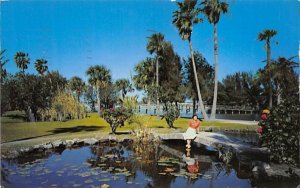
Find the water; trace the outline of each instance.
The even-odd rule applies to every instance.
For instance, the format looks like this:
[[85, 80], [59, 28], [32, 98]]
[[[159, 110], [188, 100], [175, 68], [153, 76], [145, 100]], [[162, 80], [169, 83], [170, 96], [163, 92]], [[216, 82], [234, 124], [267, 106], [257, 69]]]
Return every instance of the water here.
[[[2, 185], [5, 187], [78, 187], [99, 187], [104, 184], [108, 184], [111, 187], [223, 187], [239, 187], [244, 188], [256, 186], [271, 187], [282, 187], [282, 185], [290, 185], [271, 181], [259, 181], [253, 177], [251, 168], [236, 161], [230, 166], [224, 164], [218, 161], [216, 152], [207, 150], [201, 147], [193, 146], [191, 151], [185, 151], [185, 142], [177, 141], [176, 142], [159, 144], [145, 144], [141, 143], [133, 144], [130, 142], [119, 143], [109, 142], [103, 143], [93, 146], [86, 146], [79, 148], [60, 150], [49, 152], [32, 153], [28, 155], [20, 157], [14, 160], [2, 160]], [[291, 186], [297, 185], [294, 182], [289, 182]]]

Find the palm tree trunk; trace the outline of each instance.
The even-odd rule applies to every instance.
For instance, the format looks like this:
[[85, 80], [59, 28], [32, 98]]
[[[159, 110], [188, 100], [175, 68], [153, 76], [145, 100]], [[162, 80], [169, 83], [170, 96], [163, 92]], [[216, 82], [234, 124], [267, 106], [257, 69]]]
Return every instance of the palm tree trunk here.
[[156, 111], [158, 119], [160, 116], [159, 111], [160, 111], [159, 96], [158, 92], [159, 84], [159, 69], [158, 62], [159, 64], [158, 58], [157, 56], [156, 65], [156, 95], [157, 101], [156, 101], [157, 103], [156, 108], [157, 110]]
[[210, 119], [213, 120], [215, 119], [216, 109], [217, 102], [218, 86], [218, 54], [217, 37], [217, 26], [218, 25], [214, 24], [214, 67], [215, 71], [214, 80], [214, 89], [213, 104]]
[[277, 91], [277, 104], [278, 106], [281, 102], [281, 91], [280, 84], [278, 84]]
[[99, 88], [97, 85], [96, 89], [97, 95], [98, 109], [98, 114], [100, 118], [101, 115], [101, 108], [100, 95]]
[[270, 63], [271, 59], [271, 52], [270, 43], [271, 42], [267, 41], [267, 66], [269, 71], [268, 75], [269, 89], [268, 94], [269, 92], [269, 107], [271, 110], [273, 102], [272, 97], [273, 94], [272, 87], [271, 73], [270, 68], [271, 64], [270, 66], [271, 62]]
[[204, 107], [201, 94], [198, 80], [197, 72], [196, 68], [195, 63], [193, 52], [192, 44], [190, 40], [189, 42], [190, 54], [191, 55], [193, 68], [196, 84], [198, 99], [199, 99], [199, 103], [203, 117], [206, 121], [208, 118], [208, 117], [204, 108]]

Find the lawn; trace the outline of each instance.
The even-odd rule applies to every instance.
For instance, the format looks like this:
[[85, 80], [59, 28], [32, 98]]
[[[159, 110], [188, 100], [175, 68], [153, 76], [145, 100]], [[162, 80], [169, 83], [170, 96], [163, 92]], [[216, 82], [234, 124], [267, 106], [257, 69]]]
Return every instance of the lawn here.
[[[5, 117], [1, 117], [1, 143], [9, 142], [13, 141], [24, 140], [32, 138], [41, 138], [50, 136], [52, 137], [61, 136], [65, 136], [69, 138], [74, 138], [80, 135], [83, 135], [89, 133], [96, 133], [111, 132], [110, 128], [103, 118], [98, 117], [97, 113], [90, 113], [88, 117], [83, 119], [77, 120], [72, 120], [64, 122], [24, 122], [21, 114], [16, 115], [11, 113], [10, 115], [5, 114]], [[202, 121], [202, 128], [211, 127], [217, 129], [251, 130], [255, 130], [257, 126], [250, 125], [246, 125], [234, 123], [230, 123], [218, 121], [217, 122], [209, 121]], [[170, 131], [165, 120], [157, 119], [157, 116], [142, 116], [142, 120], [148, 128], [153, 129], [158, 132], [165, 133], [170, 132]], [[174, 122], [177, 131], [182, 132], [186, 130], [189, 120], [190, 119], [180, 118]], [[127, 132], [133, 129], [138, 128], [138, 126], [134, 124], [125, 124], [125, 126], [117, 129], [117, 132]]]

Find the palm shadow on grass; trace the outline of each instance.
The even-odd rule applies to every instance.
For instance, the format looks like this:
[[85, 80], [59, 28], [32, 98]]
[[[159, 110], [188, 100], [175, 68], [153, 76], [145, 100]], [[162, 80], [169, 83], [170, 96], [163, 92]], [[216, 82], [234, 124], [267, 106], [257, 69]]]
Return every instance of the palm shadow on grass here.
[[6, 143], [18, 141], [23, 141], [31, 139], [44, 137], [58, 134], [67, 133], [72, 133], [87, 132], [91, 132], [100, 130], [106, 128], [103, 126], [95, 126], [97, 125], [87, 126], [79, 125], [79, 126], [64, 128], [56, 128], [52, 130], [46, 132], [50, 132], [51, 133], [47, 134], [35, 136], [23, 138], [18, 139], [14, 140], [10, 140], [6, 142], [0, 142], [2, 143]]
[[52, 132], [53, 134], [68, 133], [72, 133], [85, 132], [89, 132], [96, 131], [106, 128], [103, 126], [97, 126], [95, 125], [87, 126], [80, 125], [75, 127], [61, 128], [57, 128], [49, 131], [47, 132]]

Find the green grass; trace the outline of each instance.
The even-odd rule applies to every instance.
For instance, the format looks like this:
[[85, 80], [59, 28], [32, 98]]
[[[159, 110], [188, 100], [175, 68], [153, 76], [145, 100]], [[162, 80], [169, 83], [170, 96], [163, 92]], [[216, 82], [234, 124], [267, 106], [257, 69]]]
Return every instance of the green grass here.
[[[90, 113], [88, 118], [77, 120], [72, 120], [64, 122], [23, 122], [22, 118], [22, 114], [18, 114], [16, 117], [14, 113], [5, 114], [5, 117], [1, 117], [1, 143], [33, 138], [58, 137], [65, 136], [68, 138], [75, 138], [84, 135], [84, 134], [89, 135], [90, 133], [94, 133], [111, 132], [109, 125], [102, 118], [98, 117], [97, 113]], [[218, 122], [208, 121], [204, 121], [201, 128], [210, 127], [217, 129], [254, 130], [256, 129], [256, 126], [250, 125], [245, 125], [233, 123]], [[157, 119], [157, 116], [142, 116], [142, 120], [146, 125], [146, 127], [153, 129], [158, 132], [163, 133], [171, 132], [165, 120]], [[177, 130], [181, 132], [185, 131], [188, 125], [189, 119], [179, 118], [174, 124]], [[130, 125], [126, 124], [126, 125], [122, 127], [117, 129], [117, 132], [129, 131], [138, 127], [137, 125]]]

